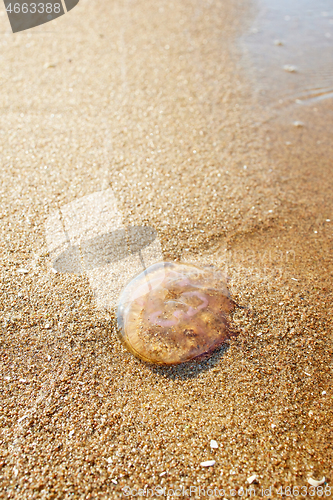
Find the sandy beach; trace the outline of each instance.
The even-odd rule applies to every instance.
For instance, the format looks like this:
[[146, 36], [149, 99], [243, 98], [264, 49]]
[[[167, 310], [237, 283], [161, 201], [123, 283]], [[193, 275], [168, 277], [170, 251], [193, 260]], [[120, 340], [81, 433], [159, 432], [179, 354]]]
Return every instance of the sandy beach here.
[[[1, 220], [0, 495], [1, 499], [227, 498], [284, 498], [298, 495], [327, 498], [331, 497], [333, 447], [332, 432], [332, 336], [333, 114], [331, 62], [310, 74], [323, 79], [322, 92], [316, 83], [310, 87], [300, 59], [294, 72], [287, 42], [280, 47], [274, 34], [267, 40], [271, 51], [277, 51], [279, 73], [272, 73], [267, 58], [256, 59], [254, 37], [266, 32], [255, 24], [260, 7], [247, 1], [177, 1], [125, 0], [119, 3], [82, 0], [72, 11], [45, 25], [13, 35], [3, 5], [0, 12], [0, 94]], [[99, 308], [87, 275], [53, 271], [45, 230], [49, 215], [80, 198], [111, 189], [125, 225], [148, 226], [157, 231], [164, 260], [211, 264], [229, 276], [229, 289], [236, 306], [230, 320], [235, 335], [209, 358], [168, 368], [141, 363], [121, 345], [116, 332], [114, 311], [107, 314]], [[323, 15], [325, 51], [333, 48], [333, 14]], [[323, 483], [311, 490], [310, 478]], [[204, 467], [200, 463], [212, 460], [215, 465]], [[218, 447], [211, 449], [210, 440], [216, 440]]]

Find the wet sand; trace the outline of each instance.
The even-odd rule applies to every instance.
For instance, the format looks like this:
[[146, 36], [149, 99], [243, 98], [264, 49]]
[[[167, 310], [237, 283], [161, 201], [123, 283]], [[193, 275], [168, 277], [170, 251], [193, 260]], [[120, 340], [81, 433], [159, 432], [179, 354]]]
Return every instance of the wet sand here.
[[[271, 106], [260, 99], [254, 62], [244, 53], [240, 39], [250, 30], [258, 10], [245, 2], [161, 2], [142, 1], [104, 4], [83, 0], [71, 13], [44, 26], [13, 35], [4, 13], [0, 18], [1, 46], [1, 241], [1, 359], [0, 498], [91, 499], [124, 498], [124, 488], [166, 488], [185, 487], [183, 496], [200, 498], [199, 487], [224, 490], [211, 498], [232, 498], [233, 490], [248, 487], [247, 478], [257, 473], [256, 498], [263, 497], [262, 489], [272, 488], [265, 498], [279, 498], [279, 487], [308, 486], [308, 478], [332, 480], [332, 221], [332, 99], [301, 106], [276, 102]], [[150, 225], [158, 231], [165, 260], [210, 263], [229, 273], [231, 295], [238, 305], [231, 319], [237, 334], [209, 359], [175, 367], [156, 367], [140, 363], [120, 345], [112, 319], [97, 308], [87, 277], [51, 272], [44, 225], [52, 210], [81, 197], [111, 187], [126, 224]], [[213, 467], [202, 468], [201, 461], [216, 460]], [[218, 449], [210, 450], [210, 439], [218, 441]]]

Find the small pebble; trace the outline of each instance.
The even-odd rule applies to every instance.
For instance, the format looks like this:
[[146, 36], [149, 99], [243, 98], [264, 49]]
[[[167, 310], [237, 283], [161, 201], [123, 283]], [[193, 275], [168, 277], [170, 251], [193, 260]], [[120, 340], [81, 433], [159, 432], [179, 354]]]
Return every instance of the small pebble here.
[[293, 124], [294, 126], [299, 128], [304, 126], [304, 123], [300, 121], [294, 121]]
[[218, 442], [217, 444], [216, 440], [211, 440], [210, 443], [210, 448], [213, 449], [218, 449]]

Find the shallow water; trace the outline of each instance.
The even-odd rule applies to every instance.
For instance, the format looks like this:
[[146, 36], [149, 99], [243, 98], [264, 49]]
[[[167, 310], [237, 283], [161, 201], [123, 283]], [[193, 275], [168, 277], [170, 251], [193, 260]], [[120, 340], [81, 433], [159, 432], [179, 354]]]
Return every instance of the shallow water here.
[[304, 230], [308, 234], [321, 234], [320, 228], [330, 219], [333, 205], [331, 171], [333, 156], [331, 133], [333, 126], [333, 5], [327, 0], [316, 1], [311, 0], [288, 2], [284, 0], [280, 2], [273, 0], [258, 0], [255, 5], [255, 12], [248, 30], [240, 38], [243, 55], [244, 72], [251, 83], [252, 93], [257, 99], [254, 115], [262, 114], [263, 132], [266, 143], [266, 159], [271, 164], [275, 175], [274, 184], [281, 192], [275, 197], [279, 198], [280, 214], [286, 226]]
[[258, 13], [248, 33], [242, 39], [254, 68], [255, 78], [259, 89], [260, 99], [263, 103], [273, 105], [278, 101], [292, 101], [297, 99], [303, 104], [308, 104], [318, 100], [329, 99], [333, 98], [333, 6], [330, 0], [296, 0], [292, 2], [285, 0], [258, 0]]

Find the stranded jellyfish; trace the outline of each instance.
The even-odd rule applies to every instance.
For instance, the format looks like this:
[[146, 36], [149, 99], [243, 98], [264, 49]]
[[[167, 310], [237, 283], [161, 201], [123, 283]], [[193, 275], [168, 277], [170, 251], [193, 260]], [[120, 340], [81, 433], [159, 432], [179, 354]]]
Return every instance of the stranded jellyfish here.
[[211, 352], [228, 337], [228, 313], [233, 309], [233, 302], [229, 297], [224, 274], [212, 267], [198, 267], [193, 264], [161, 262], [151, 266], [132, 280], [123, 291], [120, 297], [117, 316], [121, 339], [127, 349], [140, 359], [148, 362], [167, 365], [178, 364]]

